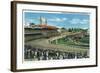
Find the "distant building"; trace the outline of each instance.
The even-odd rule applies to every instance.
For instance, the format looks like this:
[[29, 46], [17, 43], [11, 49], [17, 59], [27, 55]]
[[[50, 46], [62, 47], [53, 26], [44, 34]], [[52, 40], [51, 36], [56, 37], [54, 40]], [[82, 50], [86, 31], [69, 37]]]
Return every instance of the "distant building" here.
[[36, 24], [32, 25], [27, 24], [29, 25], [25, 25], [26, 28], [30, 28], [29, 27], [33, 29], [42, 29], [53, 30], [57, 30], [58, 28], [54, 26], [48, 25], [47, 23], [47, 19], [43, 17], [40, 17], [40, 24], [34, 25]]
[[[28, 36], [29, 38], [31, 34], [32, 39], [31, 37], [30, 39], [28, 38], [28, 40], [33, 39], [35, 39], [36, 36], [37, 40], [39, 38], [43, 38], [44, 37], [49, 38], [50, 37], [59, 35], [59, 32], [57, 30], [59, 29], [55, 26], [52, 26], [47, 24], [47, 19], [43, 17], [40, 17], [40, 24], [36, 24], [28, 26], [26, 27], [25, 25], [25, 35], [27, 38]], [[30, 34], [30, 35], [28, 35], [26, 34]], [[40, 34], [42, 35], [39, 35]], [[33, 36], [34, 36], [34, 37], [33, 38]]]
[[25, 23], [24, 26], [24, 28], [29, 28], [30, 26], [30, 24], [29, 23]]

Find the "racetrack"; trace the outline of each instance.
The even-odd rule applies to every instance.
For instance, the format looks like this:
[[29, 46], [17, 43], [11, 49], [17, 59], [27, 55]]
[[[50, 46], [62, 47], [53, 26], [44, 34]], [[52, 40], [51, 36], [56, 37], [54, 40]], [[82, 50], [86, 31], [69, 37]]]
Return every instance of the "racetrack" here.
[[[66, 35], [65, 33], [64, 35], [56, 36], [49, 38], [43, 38], [29, 41], [25, 43], [25, 45], [29, 45], [33, 47], [34, 48], [47, 49], [49, 49], [57, 51], [70, 52], [84, 52], [82, 53], [87, 52], [90, 50], [88, 49], [86, 49], [82, 47], [80, 47], [70, 46], [66, 44], [67, 45], [65, 45], [51, 44], [50, 41], [53, 40], [61, 38], [67, 36], [71, 35], [69, 34]], [[75, 34], [75, 33], [74, 32], [74, 34]]]

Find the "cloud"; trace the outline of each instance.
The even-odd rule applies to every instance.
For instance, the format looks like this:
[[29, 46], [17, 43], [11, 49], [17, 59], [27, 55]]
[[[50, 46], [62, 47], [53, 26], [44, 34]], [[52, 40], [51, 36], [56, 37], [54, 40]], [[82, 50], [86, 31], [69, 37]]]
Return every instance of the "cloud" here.
[[28, 23], [38, 23], [39, 21], [38, 17], [37, 19], [33, 18], [31, 19], [27, 19], [23, 22]]
[[71, 24], [79, 24], [80, 20], [81, 19], [73, 19], [69, 21]]
[[35, 20], [31, 19], [26, 20], [29, 22], [33, 22]]
[[69, 21], [71, 24], [89, 24], [89, 20], [87, 19], [76, 19], [74, 18]]
[[60, 22], [66, 21], [68, 19], [66, 18], [56, 18], [58, 17], [54, 18], [48, 19], [48, 21]]
[[82, 24], [89, 24], [89, 20], [84, 19], [79, 23]]

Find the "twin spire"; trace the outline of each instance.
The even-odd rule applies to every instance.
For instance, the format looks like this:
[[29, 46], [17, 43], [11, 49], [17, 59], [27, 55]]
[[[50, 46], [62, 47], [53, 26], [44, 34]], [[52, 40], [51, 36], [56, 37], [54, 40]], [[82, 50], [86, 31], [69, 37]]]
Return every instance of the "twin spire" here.
[[40, 16], [40, 24], [42, 25], [46, 24], [44, 25], [47, 25], [47, 19], [44, 17]]

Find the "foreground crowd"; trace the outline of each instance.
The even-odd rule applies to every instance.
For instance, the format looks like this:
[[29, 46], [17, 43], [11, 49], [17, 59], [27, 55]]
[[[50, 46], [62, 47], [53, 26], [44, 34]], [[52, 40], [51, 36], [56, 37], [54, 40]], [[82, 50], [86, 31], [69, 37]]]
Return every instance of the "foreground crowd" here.
[[49, 49], [44, 49], [46, 50], [37, 48], [33, 48], [30, 46], [25, 46], [24, 53], [24, 59], [27, 60], [54, 60], [67, 59], [73, 59], [77, 58], [75, 59], [85, 58], [89, 58], [88, 53], [89, 52], [83, 52], [85, 53], [80, 52], [74, 53], [76, 52], [71, 52], [57, 51]]

